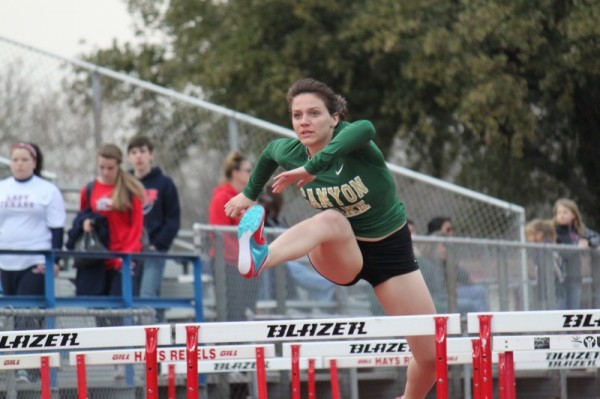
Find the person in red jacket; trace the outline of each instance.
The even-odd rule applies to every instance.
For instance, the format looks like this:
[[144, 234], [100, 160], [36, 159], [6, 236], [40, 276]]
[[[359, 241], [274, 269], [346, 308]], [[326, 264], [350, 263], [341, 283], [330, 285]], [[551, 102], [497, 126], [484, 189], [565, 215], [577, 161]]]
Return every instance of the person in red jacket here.
[[[87, 185], [82, 188], [80, 206], [81, 211], [87, 211], [105, 216], [108, 222], [109, 238], [108, 250], [112, 252], [123, 252], [136, 253], [142, 250], [143, 212], [144, 189], [140, 182], [124, 170], [121, 166], [123, 158], [122, 151], [115, 144], [105, 144], [97, 151], [97, 159], [98, 177], [94, 180], [91, 189], [88, 193]], [[122, 294], [121, 269], [122, 262], [120, 258], [104, 260], [104, 267], [97, 268], [85, 267], [78, 268], [76, 277], [77, 295], [98, 295], [117, 296]], [[93, 228], [92, 219], [84, 219], [83, 224], [83, 231], [90, 232]]]
[[[237, 270], [238, 252], [238, 242], [236, 233], [217, 233], [215, 237], [211, 237], [211, 246], [210, 255], [213, 260], [213, 266], [218, 265], [220, 260], [214, 257], [222, 257], [226, 266], [225, 270], [227, 291], [226, 301], [227, 315], [223, 318], [227, 320], [247, 320], [246, 313], [249, 307], [251, 312], [255, 311], [256, 301], [247, 298], [257, 298], [259, 285], [256, 280], [250, 284], [242, 278]], [[252, 170], [252, 164], [240, 151], [233, 151], [226, 157], [223, 169], [223, 176], [220, 183], [214, 188], [212, 198], [209, 207], [209, 224], [214, 225], [238, 226], [240, 217], [233, 218], [226, 215], [224, 209], [227, 202], [241, 192], [247, 183]], [[220, 234], [223, 239], [223, 252], [218, 254], [214, 244], [214, 239], [218, 239]]]

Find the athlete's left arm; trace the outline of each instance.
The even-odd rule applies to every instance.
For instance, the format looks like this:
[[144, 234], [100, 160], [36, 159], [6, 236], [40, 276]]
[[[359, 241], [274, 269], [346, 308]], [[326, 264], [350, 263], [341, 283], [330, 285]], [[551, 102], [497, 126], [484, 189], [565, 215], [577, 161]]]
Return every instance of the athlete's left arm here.
[[342, 128], [325, 147], [304, 165], [307, 172], [314, 175], [328, 167], [333, 161], [337, 157], [343, 156], [368, 144], [375, 137], [375, 129], [372, 123], [367, 120], [360, 120], [352, 123], [348, 123], [342, 122]]

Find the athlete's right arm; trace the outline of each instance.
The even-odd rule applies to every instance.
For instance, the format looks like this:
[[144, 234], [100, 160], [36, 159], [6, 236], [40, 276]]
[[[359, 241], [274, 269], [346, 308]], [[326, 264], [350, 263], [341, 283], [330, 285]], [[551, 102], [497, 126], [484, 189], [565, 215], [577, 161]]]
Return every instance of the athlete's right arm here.
[[250, 200], [255, 201], [261, 193], [263, 189], [279, 165], [277, 160], [277, 156], [280, 152], [279, 149], [283, 143], [283, 140], [274, 140], [267, 145], [261, 154], [254, 168], [247, 184], [242, 193]]

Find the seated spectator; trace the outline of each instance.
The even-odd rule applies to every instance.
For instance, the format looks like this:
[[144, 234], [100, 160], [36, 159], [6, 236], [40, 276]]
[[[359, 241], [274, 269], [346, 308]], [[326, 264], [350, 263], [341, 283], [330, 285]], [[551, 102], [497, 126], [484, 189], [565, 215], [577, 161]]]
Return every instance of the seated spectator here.
[[473, 283], [471, 276], [463, 267], [459, 266], [457, 268], [457, 302], [458, 310], [462, 315], [471, 312], [482, 312], [489, 311], [489, 302], [486, 288], [480, 284]]
[[441, 235], [449, 237], [453, 236], [453, 227], [452, 222], [450, 217], [446, 216], [436, 216], [429, 221], [427, 225], [427, 235], [431, 235], [435, 233], [440, 233]]
[[[423, 255], [418, 258], [422, 273], [431, 292], [438, 312], [445, 313], [451, 311], [449, 301], [448, 261], [447, 246], [443, 241], [429, 245], [429, 250], [423, 249]], [[461, 313], [476, 312], [488, 310], [488, 303], [487, 290], [482, 285], [473, 283], [470, 274], [461, 265], [456, 265], [456, 282], [455, 280], [457, 310]], [[451, 218], [446, 216], [439, 216], [431, 219], [427, 225], [428, 235], [441, 238], [453, 237], [453, 229]]]

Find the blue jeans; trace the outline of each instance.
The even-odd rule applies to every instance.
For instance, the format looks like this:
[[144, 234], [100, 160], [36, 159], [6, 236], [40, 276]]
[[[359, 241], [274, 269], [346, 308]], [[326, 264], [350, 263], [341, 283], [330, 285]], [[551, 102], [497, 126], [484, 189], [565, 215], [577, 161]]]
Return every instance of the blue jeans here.
[[286, 263], [288, 272], [295, 284], [297, 286], [306, 290], [309, 294], [312, 300], [325, 302], [333, 300], [336, 285], [322, 276], [311, 267], [296, 261], [290, 261]]
[[[164, 258], [145, 258], [139, 266], [139, 269], [135, 271], [141, 275], [139, 282], [140, 293], [140, 297], [145, 298], [152, 298], [159, 297], [160, 295], [166, 261]], [[157, 322], [164, 322], [164, 309], [157, 309], [156, 312]], [[154, 250], [145, 250], [144, 253], [161, 253], [160, 251]]]
[[581, 309], [581, 283], [577, 282], [568, 282], [563, 284], [563, 295], [557, 298], [558, 305], [558, 309], [570, 310], [573, 309]]
[[[287, 261], [286, 265], [288, 276], [288, 289], [291, 293], [290, 298], [296, 299], [297, 293], [296, 289], [299, 288], [306, 290], [311, 300], [327, 302], [333, 300], [335, 292], [336, 285], [322, 276], [311, 267], [303, 264], [297, 261]], [[259, 300], [271, 300], [275, 298], [275, 282], [273, 269], [267, 269], [260, 274], [259, 281]]]

